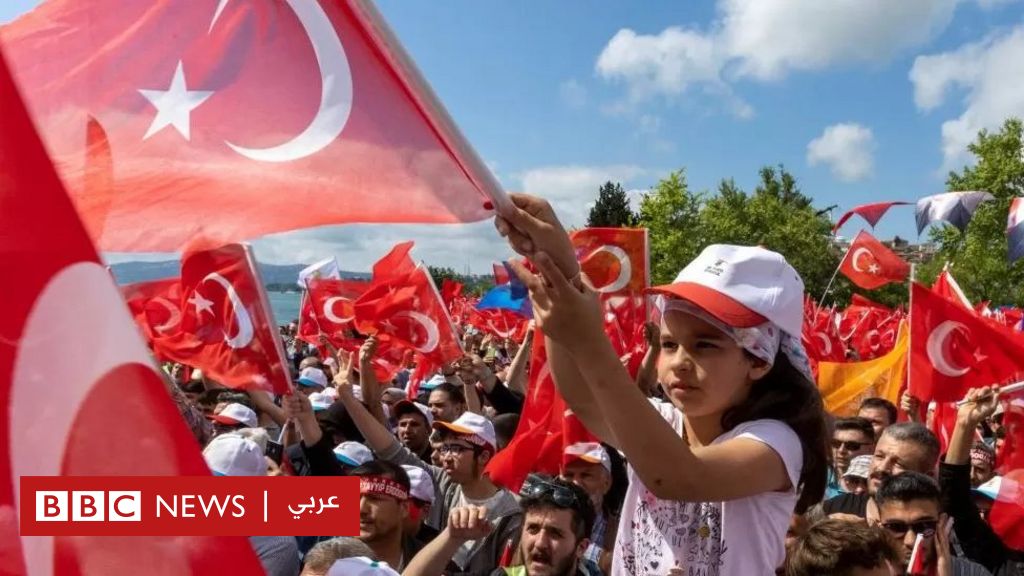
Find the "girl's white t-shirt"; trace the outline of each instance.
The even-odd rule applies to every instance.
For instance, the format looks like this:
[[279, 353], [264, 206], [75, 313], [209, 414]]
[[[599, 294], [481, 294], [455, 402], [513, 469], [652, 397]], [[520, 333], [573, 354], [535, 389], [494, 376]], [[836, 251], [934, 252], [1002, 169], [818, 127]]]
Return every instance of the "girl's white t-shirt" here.
[[[766, 492], [751, 497], [723, 502], [683, 502], [657, 499], [645, 486], [630, 465], [628, 472], [629, 486], [622, 510], [611, 572], [613, 576], [658, 576], [668, 574], [670, 569], [679, 567], [686, 576], [743, 576], [772, 575], [785, 559], [784, 539], [798, 496], [797, 487], [802, 467], [802, 446], [796, 433], [784, 422], [766, 419], [746, 422], [716, 438], [714, 444], [737, 438], [750, 438], [769, 445], [782, 458], [793, 487], [785, 492]], [[653, 400], [652, 404], [683, 438], [683, 414], [671, 404]], [[757, 474], [757, 469], [738, 473]]]

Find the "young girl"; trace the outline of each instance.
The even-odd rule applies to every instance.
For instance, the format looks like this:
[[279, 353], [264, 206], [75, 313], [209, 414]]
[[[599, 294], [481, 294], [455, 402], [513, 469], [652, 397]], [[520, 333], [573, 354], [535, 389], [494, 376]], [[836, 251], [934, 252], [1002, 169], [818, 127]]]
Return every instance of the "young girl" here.
[[662, 316], [658, 379], [670, 403], [649, 401], [631, 380], [604, 334], [598, 296], [581, 281], [571, 242], [548, 203], [532, 196], [512, 195], [514, 207], [497, 218], [496, 226], [517, 252], [531, 258], [540, 275], [519, 266], [515, 270], [529, 288], [537, 324], [547, 339], [549, 362], [556, 384], [569, 406], [599, 438], [622, 451], [630, 463], [630, 483], [621, 517], [612, 568], [613, 575], [705, 574], [747, 576], [773, 573], [784, 561], [783, 539], [793, 511], [800, 513], [823, 497], [828, 463], [827, 436], [821, 398], [811, 380], [800, 343], [803, 285], [797, 273], [779, 254], [760, 248], [712, 245], [682, 271], [674, 284], [656, 288]]

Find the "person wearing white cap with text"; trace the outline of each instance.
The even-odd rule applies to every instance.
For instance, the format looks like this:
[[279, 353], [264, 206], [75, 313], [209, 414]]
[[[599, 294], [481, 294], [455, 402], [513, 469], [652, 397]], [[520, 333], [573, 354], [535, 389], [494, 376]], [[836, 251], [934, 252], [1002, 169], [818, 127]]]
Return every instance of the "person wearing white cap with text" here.
[[298, 385], [296, 389], [307, 395], [317, 392], [321, 392], [327, 387], [328, 383], [327, 377], [322, 369], [311, 366], [301, 370], [299, 377], [296, 381]]
[[512, 204], [496, 218], [496, 227], [516, 251], [532, 260], [539, 275], [514, 262], [512, 268], [528, 288], [537, 325], [546, 338], [549, 366], [565, 402], [597, 438], [621, 451], [630, 463], [629, 484], [616, 539], [612, 575], [647, 573], [651, 566], [676, 567], [687, 573], [714, 573], [726, 576], [773, 573], [784, 561], [784, 536], [793, 512], [801, 513], [823, 497], [827, 473], [826, 426], [821, 397], [812, 379], [801, 343], [804, 289], [800, 276], [782, 255], [761, 247], [710, 245], [680, 272], [672, 284], [655, 288], [662, 314], [658, 379], [669, 402], [649, 401], [630, 378], [604, 332], [599, 294], [585, 283], [572, 243], [550, 205], [540, 198], [513, 193]]
[[438, 531], [425, 525], [424, 520], [429, 513], [435, 499], [435, 489], [433, 480], [427, 472], [420, 467], [408, 465], [401, 465], [406, 471], [410, 480], [410, 513], [405, 528], [407, 534], [414, 535], [420, 542], [428, 542], [437, 535]]
[[590, 536], [590, 542], [584, 557], [593, 562], [605, 571], [610, 567], [612, 547], [617, 529], [617, 516], [613, 518], [605, 505], [605, 498], [611, 488], [612, 482], [612, 467], [610, 457], [603, 446], [596, 442], [578, 442], [565, 447], [563, 454], [561, 478], [580, 487], [589, 495], [595, 511], [595, 520]]
[[210, 414], [207, 417], [214, 422], [214, 434], [217, 435], [221, 434], [242, 428], [255, 428], [258, 424], [258, 418], [256, 413], [250, 408], [244, 405], [236, 403], [231, 403], [226, 405], [219, 411], [215, 414]]
[[373, 460], [373, 456], [370, 450], [364, 445], [358, 442], [350, 441], [346, 441], [339, 444], [333, 451], [337, 460], [345, 467], [349, 469], [355, 468]]

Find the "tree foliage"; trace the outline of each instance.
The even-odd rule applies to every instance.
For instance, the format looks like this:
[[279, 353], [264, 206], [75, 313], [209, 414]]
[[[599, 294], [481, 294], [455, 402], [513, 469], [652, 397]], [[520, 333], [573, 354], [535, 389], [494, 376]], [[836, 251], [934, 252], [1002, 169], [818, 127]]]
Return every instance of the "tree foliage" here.
[[636, 225], [637, 217], [630, 206], [629, 200], [625, 191], [619, 183], [613, 183], [609, 181], [600, 187], [597, 201], [590, 210], [587, 223], [587, 227], [631, 227]]
[[651, 275], [653, 284], [663, 284], [671, 282], [686, 263], [694, 258], [703, 245], [699, 215], [703, 197], [690, 192], [683, 169], [670, 174], [642, 197], [638, 225], [648, 229]]
[[950, 172], [946, 183], [948, 191], [980, 190], [990, 192], [996, 200], [984, 203], [977, 209], [965, 233], [950, 225], [938, 225], [930, 231], [930, 239], [938, 245], [937, 257], [931, 262], [922, 266], [917, 275], [919, 280], [932, 282], [947, 261], [951, 266], [951, 272], [972, 302], [990, 301], [995, 305], [1024, 305], [1024, 261], [1009, 265], [1007, 257], [1006, 220], [1011, 199], [1024, 193], [1024, 165], [1022, 141], [1024, 126], [1019, 119], [1009, 119], [995, 134], [983, 130], [968, 148], [977, 160], [976, 165], [964, 167], [961, 172]]

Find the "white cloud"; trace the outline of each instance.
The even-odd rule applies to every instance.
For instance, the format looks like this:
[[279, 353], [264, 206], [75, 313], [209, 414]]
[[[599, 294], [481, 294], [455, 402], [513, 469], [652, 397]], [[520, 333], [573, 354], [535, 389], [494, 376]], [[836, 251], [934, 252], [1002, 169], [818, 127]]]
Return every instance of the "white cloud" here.
[[586, 105], [587, 99], [587, 90], [582, 84], [575, 79], [570, 79], [563, 82], [559, 88], [559, 93], [562, 100], [569, 108], [576, 109], [581, 109]]
[[[620, 29], [602, 50], [595, 64], [595, 73], [606, 81], [621, 83], [626, 87], [626, 102], [634, 104], [658, 97], [670, 99], [678, 98], [698, 87], [709, 101], [715, 101], [736, 117], [744, 119], [754, 116], [754, 108], [733, 92], [732, 81], [745, 78], [762, 81], [779, 79], [792, 72], [819, 70], [838, 65], [884, 62], [935, 37], [949, 25], [959, 0], [833, 0], [717, 0], [717, 18], [705, 29], [687, 29], [673, 25], [656, 34], [641, 34], [629, 28]], [[977, 0], [984, 3], [1000, 0]]]
[[1024, 77], [1014, 72], [1024, 60], [1024, 25], [1019, 25], [1009, 31], [991, 36], [982, 41], [966, 44], [952, 51], [917, 57], [910, 73], [910, 79], [914, 86], [914, 99], [919, 109], [926, 111], [933, 110], [944, 104], [951, 92], [958, 91], [963, 93], [963, 111], [959, 117], [945, 121], [942, 126], [942, 146], [945, 168], [953, 168], [956, 164], [969, 160], [966, 148], [976, 137], [979, 130], [997, 128], [1010, 116], [1024, 117]]
[[807, 147], [807, 160], [810, 165], [826, 164], [835, 177], [842, 181], [851, 182], [865, 179], [873, 173], [874, 160], [873, 155], [875, 144], [872, 130], [856, 123], [840, 123], [826, 127], [821, 135], [810, 142]]
[[645, 169], [632, 165], [592, 166], [569, 165], [543, 167], [530, 170], [522, 174], [522, 188], [525, 192], [542, 196], [551, 202], [563, 223], [567, 226], [584, 226], [589, 212], [589, 207], [597, 197], [599, 187], [607, 181], [622, 183], [624, 186], [647, 173]]

